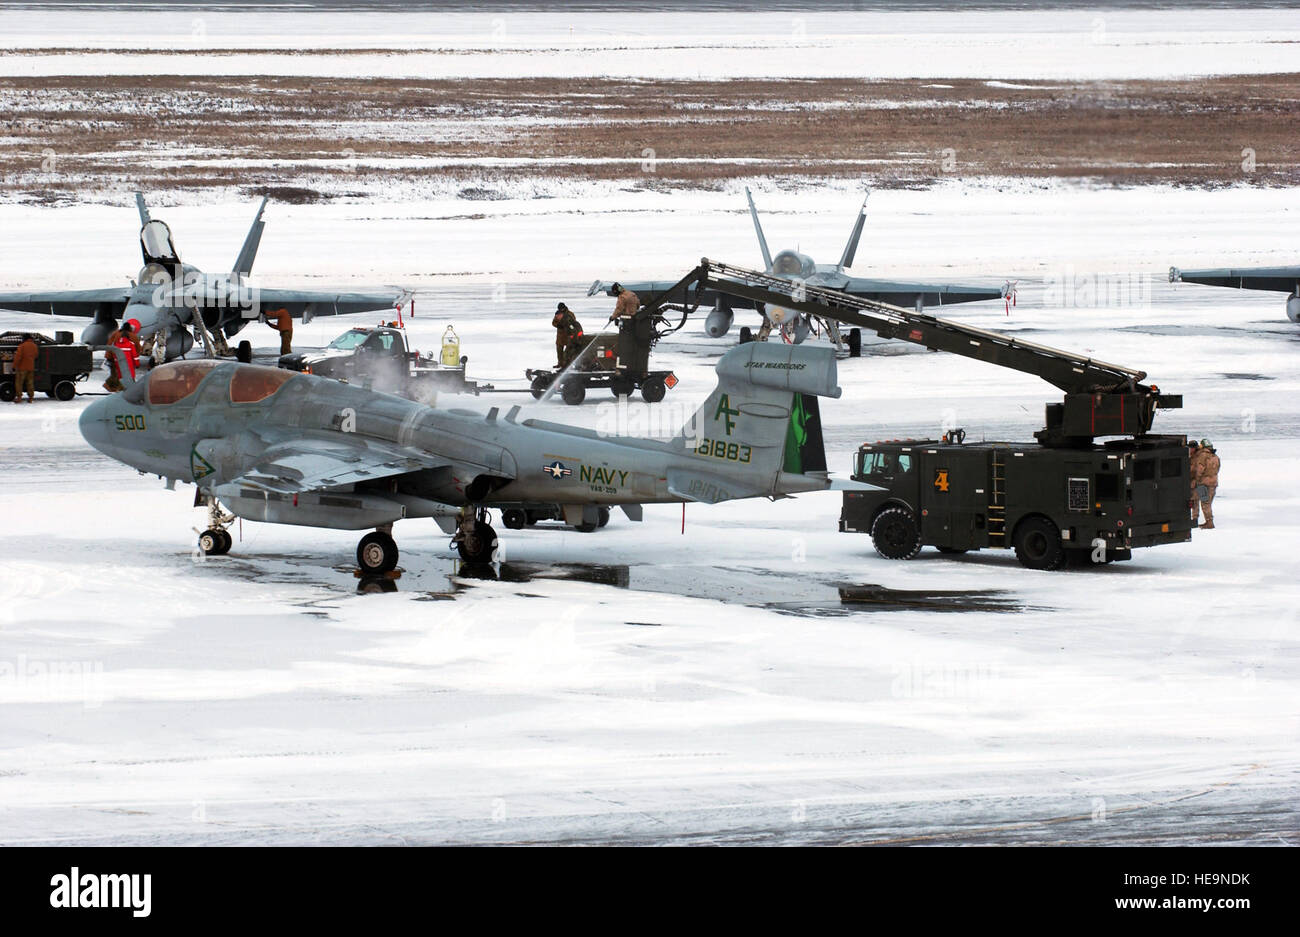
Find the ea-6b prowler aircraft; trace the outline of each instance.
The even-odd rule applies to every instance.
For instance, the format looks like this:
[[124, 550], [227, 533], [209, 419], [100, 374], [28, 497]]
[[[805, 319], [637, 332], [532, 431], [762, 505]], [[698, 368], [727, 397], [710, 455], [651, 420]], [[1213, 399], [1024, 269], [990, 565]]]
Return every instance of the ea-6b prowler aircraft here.
[[[868, 194], [863, 202], [838, 263], [820, 264], [796, 249], [783, 249], [774, 256], [770, 252], [751, 192], [746, 188], [749, 209], [767, 274], [898, 306], [912, 306], [919, 312], [928, 307], [1010, 297], [1015, 286], [1009, 280], [1000, 289], [984, 285], [945, 284], [888, 280], [850, 276], [846, 271], [853, 265], [859, 241], [865, 225]], [[705, 331], [711, 337], [718, 338], [728, 333], [733, 323], [735, 308], [757, 309], [763, 319], [758, 338], [764, 340], [772, 329], [779, 329], [785, 338], [796, 344], [804, 341], [812, 331], [814, 316], [796, 313], [783, 307], [759, 303], [711, 290], [702, 290], [692, 297], [692, 303], [714, 306], [705, 319]], [[620, 281], [621, 285], [642, 297], [662, 291], [672, 285], [672, 281]], [[612, 292], [614, 281], [596, 280], [588, 290], [588, 296]], [[832, 323], [822, 322], [823, 329], [839, 345], [839, 330]], [[742, 330], [742, 341], [746, 340], [748, 330]]]
[[264, 289], [247, 284], [265, 225], [262, 216], [268, 199], [264, 199], [229, 274], [209, 275], [181, 261], [166, 222], [151, 218], [142, 193], [135, 194], [142, 228], [139, 235], [144, 265], [129, 286], [46, 292], [0, 292], [0, 308], [61, 316], [93, 317], [93, 322], [83, 331], [81, 341], [93, 347], [103, 347], [120, 320], [138, 320], [141, 339], [157, 338], [167, 361], [184, 355], [195, 343], [188, 329], [193, 328], [211, 353], [227, 353], [225, 338], [234, 337], [248, 322], [285, 309], [291, 317], [308, 321], [316, 315], [340, 315], [390, 309], [403, 299], [401, 291], [334, 293], [288, 289]]
[[1170, 283], [1185, 282], [1214, 286], [1289, 293], [1285, 307], [1286, 313], [1290, 321], [1300, 323], [1300, 267], [1289, 267], [1185, 270], [1175, 267], [1169, 269], [1169, 279]]
[[161, 365], [120, 393], [90, 404], [80, 418], [81, 433], [94, 448], [145, 473], [197, 485], [196, 505], [207, 504], [210, 527], [198, 539], [204, 553], [225, 554], [233, 543], [225, 528], [234, 518], [336, 529], [375, 529], [358, 543], [357, 559], [363, 573], [379, 574], [393, 569], [399, 556], [391, 527], [402, 518], [434, 518], [468, 562], [491, 561], [497, 541], [486, 508], [528, 502], [559, 503], [568, 523], [596, 525], [599, 510], [617, 504], [632, 521], [641, 521], [643, 503], [708, 503], [836, 489], [874, 490], [873, 486], [831, 479], [826, 470], [817, 397], [839, 397], [832, 348], [750, 343], [729, 350], [716, 365], [717, 386], [690, 422], [670, 441], [604, 436], [586, 429], [521, 417], [517, 405], [506, 414], [439, 408], [314, 375], [242, 363], [198, 359]]

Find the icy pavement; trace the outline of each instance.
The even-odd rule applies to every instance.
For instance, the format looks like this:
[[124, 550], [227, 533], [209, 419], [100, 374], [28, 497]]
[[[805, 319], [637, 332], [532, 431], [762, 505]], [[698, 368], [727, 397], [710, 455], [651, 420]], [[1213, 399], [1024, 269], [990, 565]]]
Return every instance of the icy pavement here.
[[[1215, 530], [1099, 570], [1025, 571], [1005, 552], [884, 562], [864, 536], [836, 533], [836, 495], [686, 509], [652, 506], [639, 526], [618, 515], [600, 532], [500, 529], [507, 562], [494, 579], [459, 569], [445, 537], [424, 521], [397, 525], [403, 572], [392, 592], [359, 595], [352, 560], [357, 534], [243, 523], [231, 556], [198, 561], [192, 543], [203, 518], [186, 486], [171, 492], [88, 449], [75, 428], [83, 401], [0, 408], [0, 843], [437, 842], [1299, 842], [1300, 591], [1292, 567], [1300, 509], [1300, 328], [1285, 320], [1281, 297], [1163, 283], [1169, 263], [1285, 261], [1297, 193], [1007, 191], [889, 193], [865, 237], [858, 272], [1024, 275], [1016, 308], [997, 302], [948, 310], [966, 320], [1141, 368], [1187, 407], [1158, 416], [1158, 430], [1212, 436], [1224, 461]], [[413, 282], [421, 289], [411, 335], [427, 351], [454, 322], [473, 379], [523, 389], [523, 368], [551, 363], [553, 303], [563, 298], [593, 332], [611, 301], [581, 297], [593, 277], [682, 272], [705, 251], [736, 263], [753, 256], [745, 217], [721, 194], [657, 219], [648, 200], [632, 216], [524, 201], [491, 203], [487, 218], [431, 221], [442, 205], [274, 207], [257, 272], [268, 281]], [[1031, 377], [913, 349], [875, 346], [839, 368], [845, 396], [822, 406], [831, 469], [843, 472], [861, 440], [938, 432], [947, 420], [980, 435], [1030, 438], [1055, 390]], [[6, 255], [5, 284], [97, 286], [135, 270], [128, 207], [45, 210], [0, 206], [4, 229], [26, 231]], [[218, 270], [239, 237], [245, 204], [160, 211], [199, 265]], [[768, 237], [837, 253], [850, 204], [828, 196], [776, 205]], [[711, 386], [711, 362], [728, 346], [690, 326], [661, 346], [659, 359], [683, 379], [665, 402], [686, 414]], [[1084, 302], [1087, 270], [1135, 270], [1140, 288], [1126, 304], [1096, 309]], [[549, 417], [593, 424], [611, 412], [595, 393], [583, 407], [544, 406]], [[1074, 307], [1054, 306], [1042, 276], [1075, 265]], [[353, 321], [320, 319], [296, 331], [298, 345], [324, 343]], [[443, 399], [457, 406], [531, 405], [519, 392]], [[80, 328], [80, 323], [3, 314], [0, 328]], [[886, 590], [881, 605], [840, 604], [843, 586]], [[945, 611], [919, 607], [913, 594], [970, 595]], [[82, 267], [63, 269], [44, 250], [74, 243]], [[273, 333], [255, 324], [251, 337], [268, 352]]]

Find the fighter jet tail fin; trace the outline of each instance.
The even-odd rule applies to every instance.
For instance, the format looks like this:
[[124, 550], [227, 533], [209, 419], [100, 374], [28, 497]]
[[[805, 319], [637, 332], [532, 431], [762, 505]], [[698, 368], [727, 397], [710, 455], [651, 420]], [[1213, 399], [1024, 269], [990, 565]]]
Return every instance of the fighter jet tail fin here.
[[135, 195], [136, 206], [140, 217], [142, 227], [150, 223], [151, 219], [143, 194], [140, 192], [136, 192]]
[[259, 207], [253, 223], [237, 257], [232, 272], [236, 275], [243, 277], [251, 272], [265, 224], [262, 217], [267, 201], [264, 197]]
[[828, 346], [798, 346], [753, 341], [733, 348], [717, 363], [717, 387], [678, 435], [678, 446], [697, 457], [700, 465], [682, 469], [673, 492], [684, 499], [710, 502], [766, 494], [779, 494], [776, 483], [785, 476], [825, 473], [826, 463], [817, 396], [839, 397], [834, 350]]
[[846, 244], [838, 265], [840, 270], [850, 268], [853, 264], [860, 238], [863, 232], [866, 216], [867, 203], [870, 194], [869, 190], [861, 206], [853, 228]]
[[758, 215], [756, 207], [750, 191], [747, 186], [746, 193], [750, 211], [766, 270], [770, 270], [772, 266], [772, 259]]

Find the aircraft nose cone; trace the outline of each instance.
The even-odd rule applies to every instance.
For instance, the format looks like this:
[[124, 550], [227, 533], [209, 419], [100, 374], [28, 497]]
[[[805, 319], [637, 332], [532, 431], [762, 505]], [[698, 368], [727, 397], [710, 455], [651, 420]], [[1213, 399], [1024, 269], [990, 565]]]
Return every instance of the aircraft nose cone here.
[[108, 426], [109, 419], [108, 414], [109, 399], [95, 401], [84, 409], [79, 419], [79, 429], [85, 440], [96, 449], [111, 456], [107, 442], [109, 437]]

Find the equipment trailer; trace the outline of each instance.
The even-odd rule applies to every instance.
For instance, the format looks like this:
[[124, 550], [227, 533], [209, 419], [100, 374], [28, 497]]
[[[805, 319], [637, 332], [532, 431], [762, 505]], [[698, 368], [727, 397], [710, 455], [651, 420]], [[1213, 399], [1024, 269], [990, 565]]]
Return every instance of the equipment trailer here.
[[965, 432], [955, 429], [942, 440], [911, 440], [864, 444], [856, 456], [852, 479], [877, 486], [877, 491], [845, 491], [839, 530], [870, 533], [878, 553], [888, 559], [911, 559], [927, 544], [950, 554], [985, 548], [1013, 548], [1023, 566], [1057, 570], [1072, 556], [1098, 562], [1129, 559], [1134, 548], [1191, 540], [1190, 485], [1186, 437], [1150, 435], [1156, 409], [1181, 408], [1182, 396], [1163, 394], [1153, 385], [1142, 385], [1146, 373], [888, 304], [706, 260], [676, 285], [650, 298], [655, 304], [688, 303], [692, 290], [702, 287], [868, 329], [882, 335], [1037, 375], [1065, 392], [1063, 402], [1047, 404], [1045, 428], [1035, 433], [1036, 443], [964, 442]]

